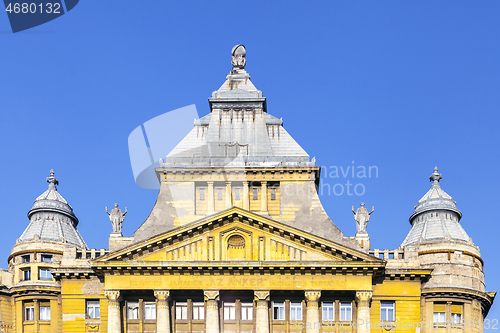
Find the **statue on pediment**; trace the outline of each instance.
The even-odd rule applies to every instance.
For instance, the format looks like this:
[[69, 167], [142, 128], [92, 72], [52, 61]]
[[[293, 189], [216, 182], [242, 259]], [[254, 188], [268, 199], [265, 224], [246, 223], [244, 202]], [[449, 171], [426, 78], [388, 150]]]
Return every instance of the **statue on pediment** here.
[[374, 211], [374, 207], [373, 205], [372, 210], [370, 213], [364, 206], [366, 205], [363, 203], [361, 203], [359, 208], [355, 211], [354, 210], [354, 206], [352, 206], [352, 212], [354, 213], [354, 217], [356, 222], [357, 232], [360, 233], [366, 233], [366, 230], [367, 226], [370, 216]]
[[127, 212], [127, 207], [125, 208], [125, 212], [123, 212], [118, 208], [118, 204], [115, 203], [114, 206], [115, 208], [110, 211], [109, 213], [107, 207], [105, 207], [106, 212], [109, 216], [113, 229], [113, 233], [122, 233], [122, 227], [125, 216]]

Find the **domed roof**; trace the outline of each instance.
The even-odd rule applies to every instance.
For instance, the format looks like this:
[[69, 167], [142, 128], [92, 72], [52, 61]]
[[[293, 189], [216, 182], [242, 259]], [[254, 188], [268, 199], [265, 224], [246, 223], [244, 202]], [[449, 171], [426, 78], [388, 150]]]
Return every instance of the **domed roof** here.
[[420, 199], [415, 207], [415, 211], [409, 218], [412, 228], [402, 244], [403, 247], [422, 241], [442, 239], [469, 241], [469, 237], [459, 222], [462, 216], [461, 211], [457, 208], [456, 203], [449, 194], [442, 189], [439, 182], [442, 178], [442, 175], [438, 173], [437, 167], [435, 167], [434, 172], [429, 178], [433, 183], [429, 191]]
[[46, 179], [49, 185], [47, 190], [36, 199], [31, 210], [27, 213], [30, 223], [19, 239], [19, 241], [30, 241], [37, 238], [42, 240], [63, 241], [83, 248], [87, 248], [86, 244], [76, 228], [78, 224], [78, 219], [73, 212], [73, 208], [68, 203], [58, 192], [56, 186], [58, 182], [54, 175], [54, 170], [50, 171], [51, 176]]

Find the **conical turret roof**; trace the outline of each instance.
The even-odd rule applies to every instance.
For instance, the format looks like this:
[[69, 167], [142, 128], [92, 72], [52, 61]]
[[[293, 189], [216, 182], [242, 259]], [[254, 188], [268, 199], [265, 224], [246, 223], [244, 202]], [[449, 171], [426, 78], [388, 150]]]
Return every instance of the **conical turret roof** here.
[[28, 241], [36, 238], [41, 239], [57, 241], [65, 241], [69, 243], [83, 248], [87, 248], [86, 244], [76, 228], [78, 224], [78, 219], [73, 212], [73, 208], [69, 204], [57, 191], [58, 182], [54, 175], [54, 170], [50, 171], [51, 176], [46, 179], [49, 185], [47, 190], [35, 199], [32, 209], [28, 212], [28, 216], [30, 223], [19, 239], [21, 241]]
[[437, 172], [439, 168], [435, 167], [434, 172], [430, 177], [432, 184], [428, 192], [420, 199], [415, 207], [415, 211], [409, 218], [412, 228], [402, 244], [402, 246], [407, 246], [422, 241], [441, 239], [449, 239], [454, 240], [469, 241], [469, 237], [459, 222], [462, 216], [461, 211], [457, 208], [456, 203], [451, 196], [442, 189], [439, 182], [443, 176]]

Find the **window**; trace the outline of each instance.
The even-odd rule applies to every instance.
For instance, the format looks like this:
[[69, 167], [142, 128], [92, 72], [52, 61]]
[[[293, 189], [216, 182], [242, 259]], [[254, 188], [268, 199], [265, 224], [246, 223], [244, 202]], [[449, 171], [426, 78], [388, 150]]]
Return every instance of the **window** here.
[[31, 280], [31, 270], [29, 269], [24, 269], [26, 270], [22, 270], [22, 280], [25, 281]]
[[433, 318], [433, 322], [437, 324], [443, 324], [446, 322], [445, 305], [444, 303], [434, 303], [434, 309]]
[[25, 255], [21, 256], [21, 263], [29, 263], [30, 261], [30, 255]]
[[276, 189], [277, 188], [273, 187], [271, 189], [271, 200], [276, 200]]
[[351, 302], [340, 302], [340, 321], [351, 321], [352, 319], [352, 306]]
[[235, 188], [235, 200], [240, 200], [240, 188]]
[[144, 305], [144, 319], [149, 320], [155, 320], [156, 318], [156, 306], [155, 302], [145, 302]]
[[100, 302], [98, 301], [87, 301], [87, 307], [86, 318], [89, 319], [99, 319], [100, 317]]
[[217, 188], [217, 200], [221, 201], [222, 199], [222, 188]]
[[25, 316], [24, 320], [26, 321], [30, 321], [34, 320], [34, 306], [32, 305], [28, 306], [25, 306]]
[[139, 319], [139, 302], [127, 302], [127, 319], [131, 320], [135, 320]]
[[459, 324], [459, 325], [462, 324], [462, 305], [460, 304], [452, 304], [451, 307], [451, 320], [452, 324], [456, 325]]
[[381, 301], [380, 306], [380, 320], [383, 321], [395, 321], [395, 302], [391, 301]]
[[179, 302], [177, 303], [176, 304], [176, 319], [179, 320], [187, 320], [187, 312], [188, 314], [187, 307], [187, 302]]
[[335, 319], [335, 303], [333, 302], [322, 302], [322, 320], [325, 321], [334, 321]]
[[193, 302], [193, 320], [204, 320], [204, 302]]
[[51, 255], [42, 254], [41, 257], [41, 261], [44, 262], [52, 262], [53, 256]]
[[200, 193], [200, 200], [203, 201], [205, 200], [205, 189], [203, 188], [201, 188], [199, 189]]
[[49, 320], [51, 319], [50, 310], [50, 306], [47, 305], [47, 306], [44, 305], [43, 307], [41, 304], [40, 308], [39, 319], [42, 320]]
[[258, 189], [256, 188], [251, 189], [253, 190], [253, 200], [258, 200]]
[[40, 270], [40, 274], [39, 279], [42, 280], [52, 280], [53, 278], [51, 273], [49, 269], [47, 268], [41, 268]]
[[224, 303], [224, 320], [235, 320], [235, 303]]
[[276, 320], [285, 320], [285, 303], [283, 302], [273, 302], [273, 319]]
[[253, 303], [241, 303], [241, 320], [253, 320]]
[[302, 302], [291, 302], [290, 305], [290, 320], [294, 321], [301, 320], [302, 320]]

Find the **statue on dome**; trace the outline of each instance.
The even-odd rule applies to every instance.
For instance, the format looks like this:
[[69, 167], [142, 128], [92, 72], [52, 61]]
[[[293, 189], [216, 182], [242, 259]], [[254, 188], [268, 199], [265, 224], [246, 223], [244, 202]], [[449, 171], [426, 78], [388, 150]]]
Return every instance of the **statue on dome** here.
[[118, 204], [115, 203], [114, 206], [115, 208], [110, 211], [109, 213], [107, 207], [105, 207], [106, 212], [109, 216], [113, 229], [113, 233], [117, 233], [121, 234], [122, 232], [122, 225], [125, 218], [125, 216], [127, 212], [127, 207], [125, 208], [125, 212], [123, 212], [118, 208]]
[[245, 45], [239, 44], [235, 46], [234, 46], [232, 50], [232, 55], [231, 62], [233, 66], [233, 68], [232, 72], [234, 73], [243, 72], [244, 74], [244, 70], [246, 62], [245, 55], [246, 57], [246, 50], [244, 46]]
[[354, 210], [354, 206], [352, 206], [352, 212], [354, 213], [354, 217], [356, 222], [357, 232], [360, 233], [366, 233], [366, 230], [367, 226], [370, 216], [374, 211], [374, 206], [372, 206], [372, 211], [370, 212], [365, 208], [365, 204], [362, 202], [359, 207], [355, 212]]

